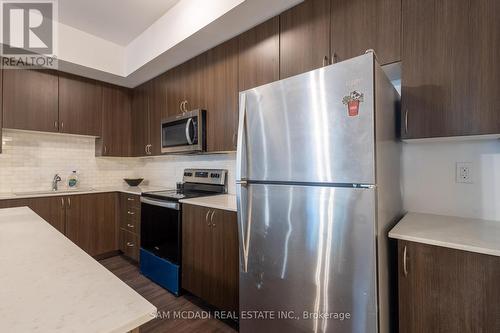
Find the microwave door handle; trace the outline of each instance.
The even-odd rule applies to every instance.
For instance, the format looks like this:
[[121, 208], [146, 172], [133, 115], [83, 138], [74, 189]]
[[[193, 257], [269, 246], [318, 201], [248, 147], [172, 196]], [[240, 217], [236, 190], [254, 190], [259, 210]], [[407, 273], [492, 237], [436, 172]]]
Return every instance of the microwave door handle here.
[[190, 129], [190, 125], [193, 123], [193, 119], [191, 118], [190, 117], [187, 121], [185, 129], [186, 138], [189, 145], [192, 145], [193, 143], [193, 139], [191, 137], [189, 129]]

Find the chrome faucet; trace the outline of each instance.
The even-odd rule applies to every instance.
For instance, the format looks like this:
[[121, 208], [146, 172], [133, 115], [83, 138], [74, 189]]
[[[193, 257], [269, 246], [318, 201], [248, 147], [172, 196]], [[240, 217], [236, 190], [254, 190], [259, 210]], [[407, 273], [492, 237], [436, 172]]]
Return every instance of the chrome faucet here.
[[53, 191], [57, 191], [58, 189], [58, 182], [62, 181], [61, 180], [60, 176], [57, 174], [55, 174], [55, 175], [52, 182], [52, 189]]

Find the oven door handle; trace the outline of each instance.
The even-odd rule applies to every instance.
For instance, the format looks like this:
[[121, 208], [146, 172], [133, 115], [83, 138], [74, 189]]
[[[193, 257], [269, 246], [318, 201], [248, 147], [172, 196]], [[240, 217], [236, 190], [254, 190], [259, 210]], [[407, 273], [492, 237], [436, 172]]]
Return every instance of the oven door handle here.
[[179, 210], [180, 210], [180, 206], [179, 203], [173, 202], [163, 201], [150, 199], [143, 197], [141, 197], [141, 203], [170, 209]]
[[187, 141], [189, 145], [192, 145], [193, 143], [193, 139], [191, 137], [189, 129], [190, 129], [190, 125], [193, 123], [193, 119], [191, 118], [189, 118], [186, 123], [185, 132]]

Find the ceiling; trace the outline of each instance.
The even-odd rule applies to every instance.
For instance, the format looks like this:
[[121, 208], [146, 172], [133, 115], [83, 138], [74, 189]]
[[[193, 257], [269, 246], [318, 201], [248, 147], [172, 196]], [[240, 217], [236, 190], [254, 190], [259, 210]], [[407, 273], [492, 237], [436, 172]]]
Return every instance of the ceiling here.
[[144, 31], [176, 4], [180, 1], [178, 0], [75, 0], [58, 0], [58, 11], [59, 21], [64, 24], [124, 47]]

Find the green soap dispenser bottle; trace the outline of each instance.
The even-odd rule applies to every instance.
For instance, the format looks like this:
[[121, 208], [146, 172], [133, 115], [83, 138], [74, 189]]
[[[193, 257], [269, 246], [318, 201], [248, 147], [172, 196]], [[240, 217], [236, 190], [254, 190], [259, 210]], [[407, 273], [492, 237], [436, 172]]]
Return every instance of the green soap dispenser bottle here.
[[69, 175], [68, 180], [68, 187], [71, 188], [76, 188], [78, 184], [79, 181], [76, 170], [75, 170]]

